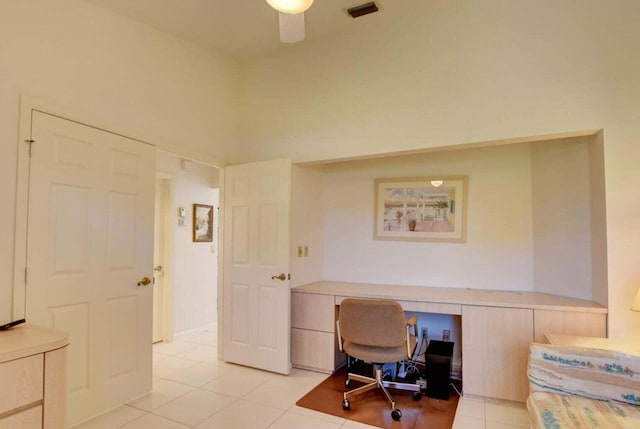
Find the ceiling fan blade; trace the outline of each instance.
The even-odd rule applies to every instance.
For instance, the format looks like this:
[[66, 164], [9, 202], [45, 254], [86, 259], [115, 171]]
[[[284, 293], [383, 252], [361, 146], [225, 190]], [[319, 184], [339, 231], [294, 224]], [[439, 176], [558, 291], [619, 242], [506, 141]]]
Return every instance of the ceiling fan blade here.
[[304, 40], [305, 36], [305, 26], [304, 13], [294, 14], [288, 14], [279, 12], [279, 18], [280, 40], [284, 43], [295, 43]]

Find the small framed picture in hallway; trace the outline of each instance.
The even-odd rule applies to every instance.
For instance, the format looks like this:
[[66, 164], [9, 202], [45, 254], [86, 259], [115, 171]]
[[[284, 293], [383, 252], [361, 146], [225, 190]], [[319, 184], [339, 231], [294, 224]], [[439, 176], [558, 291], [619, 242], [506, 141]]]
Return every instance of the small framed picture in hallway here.
[[193, 204], [193, 242], [213, 242], [213, 205]]
[[435, 176], [433, 177], [391, 178], [375, 179], [375, 230], [374, 239], [381, 240], [427, 241], [438, 242], [466, 242], [466, 220], [467, 176]]

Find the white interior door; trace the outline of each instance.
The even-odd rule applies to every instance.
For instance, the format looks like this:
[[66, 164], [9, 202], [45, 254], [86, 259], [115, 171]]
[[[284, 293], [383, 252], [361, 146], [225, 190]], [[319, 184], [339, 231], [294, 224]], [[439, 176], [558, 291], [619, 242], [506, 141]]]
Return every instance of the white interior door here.
[[153, 298], [153, 343], [163, 341], [164, 311], [165, 261], [165, 237], [168, 188], [168, 179], [157, 179], [156, 182], [154, 226], [154, 275]]
[[152, 146], [54, 116], [34, 111], [32, 117], [32, 147], [30, 163], [27, 256], [27, 321], [65, 331], [70, 334], [69, 424], [73, 425], [150, 390], [151, 380], [152, 287], [136, 285], [143, 277], [152, 278], [155, 150]]
[[[224, 219], [223, 331], [223, 360], [285, 374], [290, 373], [290, 285], [289, 276], [291, 165], [289, 159], [225, 167]], [[283, 279], [273, 278], [283, 274]]]

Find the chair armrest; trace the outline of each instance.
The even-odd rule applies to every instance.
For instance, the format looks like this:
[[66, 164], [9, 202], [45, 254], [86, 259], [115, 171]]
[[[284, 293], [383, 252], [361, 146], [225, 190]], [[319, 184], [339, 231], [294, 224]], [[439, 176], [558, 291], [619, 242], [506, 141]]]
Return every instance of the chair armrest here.
[[340, 327], [340, 322], [338, 319], [336, 322], [336, 331], [338, 342], [340, 352], [343, 352], [343, 345]]
[[417, 323], [418, 318], [417, 317], [416, 315], [412, 315], [407, 321], [407, 325], [411, 326], [415, 326]]

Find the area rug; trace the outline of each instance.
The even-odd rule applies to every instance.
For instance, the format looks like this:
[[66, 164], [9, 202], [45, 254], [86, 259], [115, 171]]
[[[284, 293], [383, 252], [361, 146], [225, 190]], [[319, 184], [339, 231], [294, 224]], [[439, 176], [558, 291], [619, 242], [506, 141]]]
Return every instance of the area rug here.
[[[392, 389], [390, 390], [398, 408], [402, 410], [402, 417], [400, 421], [395, 421], [391, 418], [389, 405], [381, 391], [373, 390], [354, 397], [350, 399], [351, 405], [350, 410], [346, 411], [342, 409], [345, 375], [344, 369], [329, 377], [297, 402], [298, 406], [356, 421], [380, 428], [407, 429], [448, 429], [452, 427], [459, 398], [456, 392], [452, 388], [449, 400], [431, 398], [424, 396], [418, 401], [414, 401], [411, 392]], [[361, 385], [354, 381], [353, 388]]]

